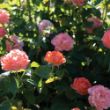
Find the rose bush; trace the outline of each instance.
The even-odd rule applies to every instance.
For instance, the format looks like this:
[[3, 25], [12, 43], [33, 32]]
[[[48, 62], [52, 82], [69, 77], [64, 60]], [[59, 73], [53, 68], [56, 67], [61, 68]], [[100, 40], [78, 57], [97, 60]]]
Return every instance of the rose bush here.
[[0, 66], [1, 64], [0, 73], [0, 110], [109, 110], [110, 108], [110, 12], [109, 14], [110, 6], [110, 0], [0, 0]]

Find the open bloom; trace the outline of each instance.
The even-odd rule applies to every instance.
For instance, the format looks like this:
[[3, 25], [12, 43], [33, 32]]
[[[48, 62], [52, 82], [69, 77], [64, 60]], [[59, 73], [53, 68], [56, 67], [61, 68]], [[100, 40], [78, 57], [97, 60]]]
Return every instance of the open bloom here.
[[88, 99], [91, 106], [96, 107], [96, 110], [104, 110], [109, 108], [110, 106], [110, 89], [107, 88], [102, 85], [98, 85], [94, 86], [88, 89], [89, 96]]
[[3, 38], [5, 36], [6, 32], [6, 30], [2, 27], [0, 27], [0, 38]]
[[91, 27], [87, 27], [86, 29], [88, 33], [92, 33], [94, 30], [94, 29], [98, 28], [102, 26], [102, 23], [100, 19], [96, 17], [89, 17], [87, 20], [87, 22], [89, 22], [93, 23]]
[[0, 24], [4, 24], [9, 22], [10, 17], [8, 12], [5, 10], [4, 9], [0, 9]]
[[104, 34], [101, 40], [102, 40], [103, 45], [107, 48], [110, 48], [110, 30], [107, 30]]
[[15, 50], [11, 50], [8, 54], [4, 55], [1, 59], [1, 65], [3, 70], [8, 71], [17, 71], [21, 69], [26, 69], [26, 68], [28, 65], [30, 61], [26, 53], [25, 52], [18, 49], [13, 49]]
[[71, 0], [74, 5], [79, 6], [83, 6], [85, 1], [86, 0]]
[[72, 84], [71, 83], [71, 88], [75, 90], [77, 90], [75, 91], [81, 95], [86, 95], [88, 92], [88, 88], [92, 87], [91, 86], [91, 82], [90, 84], [89, 80], [84, 77], [78, 77], [80, 78], [75, 78]]
[[9, 51], [13, 49], [18, 49], [22, 50], [23, 45], [24, 45], [22, 41], [20, 41], [16, 35], [11, 35], [13, 36], [9, 36], [8, 40], [6, 40], [6, 50]]
[[45, 56], [44, 60], [51, 64], [56, 65], [54, 66], [58, 66], [66, 62], [66, 60], [62, 53], [58, 51], [48, 51]]
[[66, 33], [61, 33], [57, 35], [51, 40], [51, 44], [55, 46], [55, 50], [62, 51], [68, 51], [72, 49], [73, 48], [73, 44], [75, 44], [75, 41]]
[[51, 21], [47, 20], [45, 20], [45, 19], [41, 21], [38, 25], [39, 31], [42, 32], [47, 29], [51, 28], [53, 25]]

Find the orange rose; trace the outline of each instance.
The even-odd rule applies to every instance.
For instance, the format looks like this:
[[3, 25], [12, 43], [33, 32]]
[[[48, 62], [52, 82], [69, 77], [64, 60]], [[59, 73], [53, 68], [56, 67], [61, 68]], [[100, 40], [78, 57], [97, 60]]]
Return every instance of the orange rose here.
[[49, 63], [54, 64], [52, 65], [58, 66], [66, 62], [66, 60], [61, 52], [57, 51], [48, 51], [45, 56], [44, 60], [48, 62]]
[[79, 77], [81, 78], [75, 78], [73, 83], [71, 84], [71, 88], [77, 91], [77, 93], [79, 93], [81, 95], [86, 95], [88, 92], [88, 88], [92, 87], [91, 86], [91, 82], [90, 84], [89, 80], [84, 77]]

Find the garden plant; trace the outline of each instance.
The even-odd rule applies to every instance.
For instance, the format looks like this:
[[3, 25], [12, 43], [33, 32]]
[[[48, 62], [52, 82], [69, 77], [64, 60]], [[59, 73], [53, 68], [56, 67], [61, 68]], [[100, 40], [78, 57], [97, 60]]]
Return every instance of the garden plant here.
[[110, 0], [0, 0], [0, 110], [110, 110]]

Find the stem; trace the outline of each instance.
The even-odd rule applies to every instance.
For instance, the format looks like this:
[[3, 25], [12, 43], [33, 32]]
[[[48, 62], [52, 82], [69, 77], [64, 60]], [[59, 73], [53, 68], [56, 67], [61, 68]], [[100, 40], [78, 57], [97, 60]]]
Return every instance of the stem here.
[[26, 73], [25, 71], [24, 71], [20, 79], [22, 79]]
[[49, 76], [52, 77], [54, 72], [54, 65], [52, 65], [52, 68], [50, 73]]
[[107, 12], [107, 4], [106, 0], [104, 2], [104, 3], [103, 16], [103, 22], [105, 22], [106, 18], [107, 14], [106, 16]]

